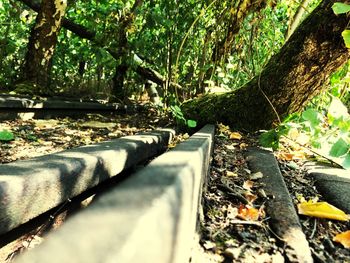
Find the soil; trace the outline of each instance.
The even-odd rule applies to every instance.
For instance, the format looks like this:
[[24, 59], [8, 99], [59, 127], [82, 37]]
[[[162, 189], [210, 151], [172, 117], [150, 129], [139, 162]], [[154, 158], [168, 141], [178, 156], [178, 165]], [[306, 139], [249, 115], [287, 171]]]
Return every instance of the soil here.
[[[259, 175], [251, 172], [244, 157], [244, 153], [247, 147], [259, 145], [257, 136], [235, 132], [224, 126], [217, 125], [218, 129], [215, 136], [215, 144], [210, 171], [208, 175], [203, 197], [203, 214], [201, 218], [198, 245], [194, 250], [191, 262], [285, 262], [283, 241], [271, 230], [269, 218], [264, 209], [264, 186], [257, 184], [255, 180]], [[0, 163], [7, 163], [84, 145], [95, 143], [162, 127], [175, 125], [165, 116], [159, 116], [157, 111], [150, 109], [151, 111], [136, 115], [112, 116], [103, 116], [94, 114], [80, 119], [29, 120], [25, 121], [21, 120], [7, 121], [0, 122], [0, 131], [5, 129], [13, 131], [15, 140], [0, 142]], [[310, 217], [300, 215], [300, 219], [304, 232], [308, 239], [315, 262], [350, 262], [350, 250], [332, 240], [336, 234], [350, 229], [350, 223]], [[308, 153], [284, 143], [280, 151], [275, 152], [285, 181], [295, 204], [303, 198], [307, 200], [314, 199], [323, 200], [322, 196], [316, 191], [311, 180], [307, 177], [304, 162], [310, 157]], [[45, 216], [42, 224], [29, 230], [20, 237], [0, 246], [0, 262], [11, 262], [15, 256], [31, 248], [45, 240], [45, 233], [44, 229], [48, 224], [52, 230], [58, 227], [66, 220], [67, 210], [62, 207]], [[180, 141], [189, 136], [180, 133], [175, 140]], [[55, 219], [50, 221], [50, 216], [54, 215]]]

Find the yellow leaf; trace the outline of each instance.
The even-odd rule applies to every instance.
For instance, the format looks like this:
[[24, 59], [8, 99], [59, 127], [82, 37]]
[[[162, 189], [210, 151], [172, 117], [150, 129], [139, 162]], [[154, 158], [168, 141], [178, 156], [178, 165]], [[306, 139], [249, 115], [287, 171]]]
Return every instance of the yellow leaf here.
[[247, 190], [251, 190], [253, 188], [254, 184], [254, 182], [250, 180], [248, 180], [244, 182], [242, 187]]
[[190, 137], [188, 133], [184, 133], [186, 134], [183, 134], [182, 138], [186, 140], [187, 139]]
[[297, 128], [291, 128], [288, 133], [288, 137], [293, 140], [296, 140], [298, 138], [299, 134], [299, 132]]
[[229, 126], [226, 126], [221, 123], [219, 124], [218, 125], [218, 126], [220, 133], [224, 133], [228, 131], [229, 131]]
[[259, 210], [251, 206], [247, 205], [240, 205], [239, 209], [238, 210], [238, 214], [237, 216], [242, 219], [250, 221], [257, 221], [259, 218]]
[[236, 132], [232, 132], [230, 135], [230, 139], [240, 140], [242, 137], [242, 135], [240, 133]]
[[254, 194], [250, 191], [249, 190], [244, 192], [244, 196], [249, 203], [253, 203], [258, 197], [258, 196]]
[[313, 203], [309, 202], [306, 202], [298, 204], [298, 213], [304, 215], [316, 217], [320, 218], [335, 219], [333, 220], [348, 221], [350, 217], [341, 210], [331, 205], [326, 202], [321, 202]]
[[341, 243], [345, 248], [350, 248], [350, 230], [343, 232], [336, 235], [333, 239], [333, 241]]
[[233, 177], [237, 177], [238, 175], [239, 174], [230, 171], [226, 171], [226, 176]]
[[304, 194], [296, 193], [295, 195], [297, 200], [301, 203], [307, 202], [306, 201], [306, 200], [303, 195]]
[[241, 143], [239, 146], [241, 150], [243, 150], [247, 148], [249, 146], [245, 143]]
[[304, 152], [302, 151], [295, 151], [291, 152], [279, 152], [277, 155], [278, 158], [285, 161], [300, 160], [306, 159], [306, 156]]

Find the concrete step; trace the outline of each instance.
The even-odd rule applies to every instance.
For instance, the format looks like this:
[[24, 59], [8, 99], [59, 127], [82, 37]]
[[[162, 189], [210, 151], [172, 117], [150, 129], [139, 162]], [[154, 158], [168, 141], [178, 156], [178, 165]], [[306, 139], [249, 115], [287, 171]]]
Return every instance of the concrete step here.
[[327, 201], [348, 214], [350, 214], [350, 171], [348, 170], [341, 169], [327, 166], [323, 164], [312, 163], [308, 163], [306, 166], [309, 175], [314, 179], [314, 183], [317, 189], [323, 196]]
[[115, 103], [105, 104], [97, 102], [76, 101], [53, 99], [48, 98], [46, 99], [33, 99], [29, 97], [20, 96], [0, 95], [0, 120], [4, 120], [20, 118], [22, 119], [41, 118], [49, 118], [67, 116], [81, 116], [82, 113], [127, 113], [136, 112], [141, 107], [129, 105], [128, 106], [120, 103]]
[[247, 152], [246, 156], [249, 166], [254, 174], [256, 172], [261, 172], [263, 176], [259, 181], [263, 184], [266, 195], [270, 197], [266, 203], [266, 210], [271, 227], [274, 231], [285, 243], [285, 255], [289, 262], [313, 262], [309, 245], [305, 235], [303, 232], [299, 219], [290, 195], [279, 168], [278, 162], [271, 151], [251, 147]]
[[156, 158], [147, 166], [143, 168], [107, 193], [103, 194], [93, 202], [91, 206], [75, 216], [55, 232], [48, 236], [46, 241], [38, 247], [21, 256], [16, 262], [121, 262], [163, 262], [177, 262], [181, 263], [189, 262], [190, 252], [193, 242], [201, 196], [202, 186], [209, 167], [209, 161], [213, 145], [214, 126], [207, 125], [184, 142], [180, 144], [170, 151]]
[[109, 178], [116, 176], [124, 170], [130, 168], [155, 156], [164, 151], [174, 134], [173, 130], [165, 129], [132, 136], [128, 136], [115, 140], [64, 151], [27, 160], [0, 165], [0, 234], [5, 233], [56, 206]]

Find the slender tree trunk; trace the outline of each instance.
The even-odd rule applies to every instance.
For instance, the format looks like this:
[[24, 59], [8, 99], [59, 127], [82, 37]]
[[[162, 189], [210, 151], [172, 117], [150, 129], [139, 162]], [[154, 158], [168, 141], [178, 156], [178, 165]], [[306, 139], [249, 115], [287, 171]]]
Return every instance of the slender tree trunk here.
[[303, 0], [300, 4], [295, 14], [292, 19], [291, 19], [289, 24], [288, 29], [285, 36], [286, 40], [288, 40], [300, 23], [308, 5], [310, 4], [311, 0]]
[[210, 94], [184, 104], [183, 111], [188, 118], [195, 119], [201, 124], [211, 122], [222, 122], [238, 129], [248, 130], [267, 129], [273, 127], [276, 122], [291, 113], [301, 111], [308, 101], [325, 89], [329, 76], [349, 59], [350, 55], [344, 44], [341, 34], [348, 24], [349, 20], [345, 15], [335, 16], [331, 8], [335, 0], [323, 0], [321, 4], [307, 17], [277, 54], [273, 56], [261, 74], [248, 83], [242, 88], [236, 91], [223, 94]]
[[117, 46], [118, 50], [117, 52], [118, 62], [113, 80], [113, 96], [117, 99], [124, 99], [126, 93], [124, 89], [124, 81], [129, 67], [128, 62], [128, 58], [130, 51], [128, 45], [127, 32], [128, 28], [132, 25], [136, 16], [136, 12], [137, 8], [143, 4], [143, 0], [135, 0], [131, 10], [121, 17], [119, 23], [117, 32], [116, 37], [118, 44]]
[[25, 58], [25, 62], [22, 73], [23, 77], [20, 81], [23, 82], [28, 82], [36, 86], [47, 89], [52, 62], [52, 58], [57, 42], [57, 36], [61, 27], [61, 21], [66, 9], [67, 4], [67, 0], [42, 0], [41, 7], [36, 19], [35, 26], [32, 28], [29, 40], [27, 53]]
[[258, 11], [262, 9], [266, 4], [266, 0], [238, 0], [233, 2], [234, 6], [228, 9], [230, 16], [228, 23], [225, 23], [226, 30], [225, 37], [216, 44], [213, 49], [212, 60], [213, 63], [218, 63], [226, 57], [231, 54], [234, 47], [234, 41], [235, 37], [238, 33], [244, 20], [250, 12], [254, 11]]
[[[116, 60], [120, 59], [120, 53], [114, 49], [109, 48], [105, 48], [105, 45], [99, 41], [96, 37], [96, 32], [93, 31], [81, 25], [75, 23], [70, 20], [63, 18], [62, 22], [62, 26], [73, 33], [82, 38], [87, 39], [93, 42], [97, 45], [103, 48]], [[143, 78], [156, 83], [160, 86], [163, 87], [166, 81], [166, 77], [163, 76], [158, 72], [154, 69], [143, 65], [139, 65], [133, 70]], [[32, 0], [19, 0], [38, 13], [40, 9], [40, 5]], [[179, 90], [183, 88], [177, 83], [171, 82], [170, 87], [175, 90], [175, 88]], [[115, 82], [122, 83], [119, 78], [115, 75]], [[116, 90], [120, 90], [124, 88], [122, 87], [115, 87]], [[143, 1], [134, 2], [139, 4], [136, 5], [141, 5]], [[141, 58], [148, 63], [147, 58]], [[116, 68], [116, 72], [120, 72], [118, 68]]]

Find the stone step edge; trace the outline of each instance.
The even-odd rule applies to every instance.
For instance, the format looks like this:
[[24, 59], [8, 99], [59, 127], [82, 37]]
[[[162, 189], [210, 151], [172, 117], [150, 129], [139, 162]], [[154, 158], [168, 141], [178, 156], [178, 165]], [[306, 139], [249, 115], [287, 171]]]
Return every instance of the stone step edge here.
[[193, 243], [201, 197], [203, 183], [207, 174], [213, 145], [213, 139], [215, 127], [211, 124], [206, 126], [173, 149], [156, 158], [152, 162], [109, 192], [99, 197], [90, 207], [73, 217], [47, 239], [43, 244], [19, 258], [18, 262], [112, 262], [165, 262], [179, 263], [188, 262]]
[[72, 101], [66, 100], [50, 99], [40, 100], [20, 97], [12, 96], [0, 96], [0, 109], [10, 109], [18, 111], [32, 111], [46, 109], [55, 110], [69, 110], [73, 109], [78, 110], [97, 110], [114, 111], [124, 109], [128, 106], [118, 103], [104, 103], [84, 101]]
[[123, 171], [149, 159], [165, 151], [175, 132], [170, 129], [164, 129], [121, 138], [97, 144], [85, 146], [56, 153], [42, 156], [23, 161], [17, 161], [12, 163], [0, 165], [0, 234], [3, 234], [58, 205], [70, 199], [108, 179], [117, 175]]
[[266, 203], [266, 210], [271, 227], [274, 231], [285, 243], [285, 256], [288, 262], [313, 262], [310, 248], [305, 235], [303, 232], [299, 219], [289, 192], [285, 183], [278, 164], [273, 152], [255, 147], [250, 147], [246, 153], [246, 159], [250, 168], [253, 173], [257, 172], [261, 172], [263, 176], [259, 181], [263, 184], [266, 195], [270, 197]]

